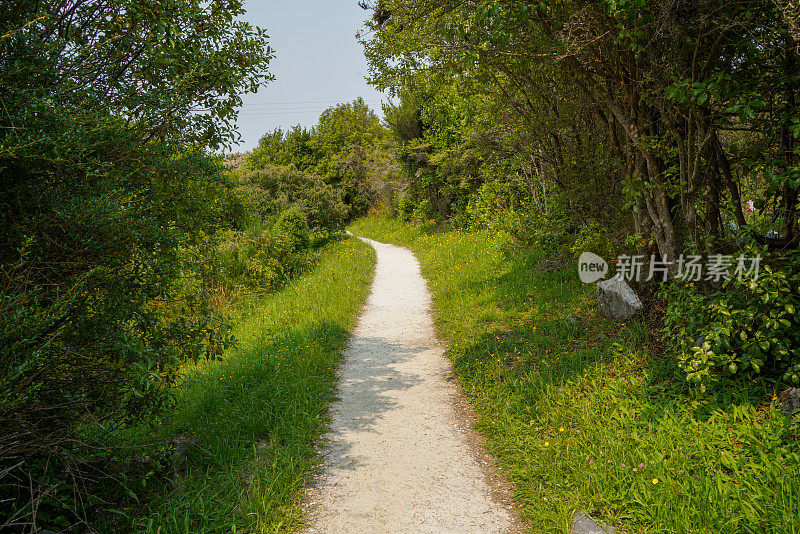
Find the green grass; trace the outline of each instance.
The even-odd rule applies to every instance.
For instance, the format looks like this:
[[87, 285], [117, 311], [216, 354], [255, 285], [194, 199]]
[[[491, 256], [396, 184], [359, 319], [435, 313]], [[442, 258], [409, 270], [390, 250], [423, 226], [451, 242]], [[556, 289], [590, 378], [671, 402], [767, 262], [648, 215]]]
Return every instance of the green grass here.
[[[582, 509], [629, 532], [800, 532], [800, 458], [797, 425], [791, 426], [781, 414], [771, 392], [744, 386], [715, 398], [693, 395], [685, 386], [671, 358], [662, 354], [647, 327], [639, 321], [618, 323], [602, 319], [597, 313], [592, 286], [583, 286], [572, 269], [545, 274], [537, 270], [540, 258], [535, 251], [516, 246], [503, 236], [457, 231], [437, 232], [386, 219], [367, 218], [349, 227], [354, 234], [409, 247], [416, 253], [433, 294], [437, 327], [446, 342], [463, 391], [470, 397], [479, 417], [478, 427], [509, 478], [513, 480], [523, 516], [534, 532], [566, 532], [573, 512]], [[567, 320], [568, 314], [578, 319], [577, 325]]]
[[294, 531], [301, 522], [300, 498], [302, 489], [316, 463], [316, 445], [325, 425], [327, 407], [335, 391], [335, 369], [358, 312], [368, 292], [375, 260], [373, 249], [352, 238], [326, 245], [315, 270], [294, 280], [278, 293], [250, 297], [237, 309], [237, 347], [227, 352], [222, 360], [191, 370], [177, 394], [177, 408], [158, 432], [165, 439], [182, 434], [193, 436], [198, 446], [191, 448], [183, 474], [176, 480], [154, 490], [144, 504], [151, 510], [136, 520], [137, 529], [151, 533], [246, 532]]

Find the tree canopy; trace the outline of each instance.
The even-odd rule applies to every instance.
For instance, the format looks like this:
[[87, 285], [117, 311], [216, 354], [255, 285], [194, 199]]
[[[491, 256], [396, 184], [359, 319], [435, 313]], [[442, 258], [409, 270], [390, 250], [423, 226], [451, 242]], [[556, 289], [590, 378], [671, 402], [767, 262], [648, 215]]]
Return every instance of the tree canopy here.
[[[672, 2], [618, 1], [586, 2], [425, 1], [381, 0], [363, 41], [374, 84], [401, 94], [432, 83], [438, 93], [471, 92], [497, 102], [510, 128], [495, 128], [494, 137], [513, 150], [524, 150], [538, 173], [544, 170], [549, 181], [572, 188], [575, 182], [564, 179], [591, 143], [613, 157], [607, 170], [615, 175], [616, 191], [623, 191], [638, 233], [653, 240], [662, 258], [673, 258], [689, 244], [718, 240], [725, 234], [727, 221], [745, 227], [744, 200], [753, 200], [776, 215], [780, 238], [770, 238], [757, 231], [758, 239], [775, 247], [797, 242], [798, 163], [797, 158], [798, 115], [796, 102], [798, 53], [790, 8], [774, 2]], [[434, 106], [425, 101], [422, 116]], [[434, 119], [426, 127], [442, 124]]]
[[216, 228], [224, 223], [228, 195], [221, 161], [209, 151], [235, 141], [234, 121], [242, 93], [255, 90], [270, 78], [266, 68], [273, 55], [263, 31], [237, 19], [243, 12], [243, 1], [158, 0], [132, 1], [63, 0], [51, 2], [13, 0], [0, 4], [0, 201], [3, 232], [0, 241], [0, 341], [2, 364], [0, 381], [0, 516], [9, 526], [25, 524], [50, 476], [69, 473], [77, 480], [67, 506], [80, 516], [79, 477], [92, 467], [77, 452], [94, 441], [83, 429], [89, 421], [103, 425], [106, 435], [127, 424], [151, 417], [167, 402], [180, 360], [214, 357], [231, 342], [226, 320], [207, 306], [205, 288], [214, 271], [205, 250]]

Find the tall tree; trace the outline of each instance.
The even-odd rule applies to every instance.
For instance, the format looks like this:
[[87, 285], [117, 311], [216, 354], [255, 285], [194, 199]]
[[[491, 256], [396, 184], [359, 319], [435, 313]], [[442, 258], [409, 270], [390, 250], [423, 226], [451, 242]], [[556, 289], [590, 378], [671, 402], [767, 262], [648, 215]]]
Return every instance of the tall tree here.
[[85, 446], [94, 447], [86, 427], [101, 424], [104, 436], [129, 423], [147, 418], [165, 404], [180, 360], [216, 356], [228, 342], [227, 324], [205, 306], [205, 284], [212, 268], [202, 248], [221, 221], [226, 187], [220, 161], [208, 151], [236, 140], [233, 126], [241, 93], [255, 90], [270, 77], [265, 70], [272, 55], [263, 31], [237, 19], [243, 12], [242, 0], [52, 0], [10, 0], [0, 4], [0, 246], [0, 488], [0, 528], [25, 525], [54, 488], [49, 482], [70, 472], [74, 483], [62, 487], [62, 500], [80, 517], [82, 477], [88, 467]]
[[765, 240], [776, 246], [797, 243], [797, 152], [793, 136], [797, 130], [796, 84], [797, 46], [783, 12], [775, 4], [755, 1], [724, 2], [716, 0], [675, 2], [617, 1], [584, 2], [574, 1], [515, 2], [496, 0], [457, 2], [446, 0], [383, 0], [378, 3], [364, 43], [374, 83], [382, 87], [403, 87], [422, 72], [441, 72], [494, 88], [524, 124], [545, 124], [536, 117], [548, 116], [563, 125], [536, 141], [541, 163], [563, 161], [564, 137], [570, 122], [586, 111], [594, 114], [606, 147], [627, 168], [619, 185], [628, 193], [638, 232], [653, 238], [663, 259], [674, 259], [689, 240], [701, 244], [723, 234], [723, 218], [744, 225], [741, 188], [743, 181], [761, 184], [759, 193], [782, 221], [782, 239]]

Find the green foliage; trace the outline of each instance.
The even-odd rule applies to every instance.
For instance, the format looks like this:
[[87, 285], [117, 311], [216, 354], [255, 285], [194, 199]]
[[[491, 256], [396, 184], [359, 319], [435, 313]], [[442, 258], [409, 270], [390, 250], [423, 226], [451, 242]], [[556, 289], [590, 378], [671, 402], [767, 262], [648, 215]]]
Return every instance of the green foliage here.
[[243, 164], [244, 170], [258, 170], [270, 166], [284, 166], [293, 165], [301, 171], [313, 172], [319, 162], [320, 154], [313, 141], [313, 133], [298, 125], [286, 132], [278, 129], [264, 135], [259, 141], [259, 145], [248, 154]]
[[397, 214], [402, 220], [409, 221], [414, 211], [415, 206], [413, 198], [408, 194], [403, 194], [397, 193], [393, 200], [393, 205]]
[[482, 153], [467, 127], [479, 108], [479, 100], [468, 93], [462, 95], [452, 90], [442, 91], [438, 84], [441, 80], [419, 77], [420, 86], [400, 88], [401, 99], [398, 104], [386, 106], [387, 122], [396, 141], [396, 155], [407, 181], [406, 194], [416, 203], [430, 205], [434, 212], [430, 215], [418, 214], [428, 218], [460, 218], [461, 222], [465, 222], [464, 213], [470, 197], [482, 183], [481, 177], [490, 170], [480, 162]]
[[344, 193], [341, 189], [326, 183], [318, 176], [297, 170], [293, 165], [284, 167], [267, 165], [255, 171], [240, 171], [234, 177], [236, 185], [234, 192], [242, 206], [242, 210], [249, 215], [251, 224], [264, 223], [271, 220], [283, 211], [293, 206], [298, 207], [306, 216], [310, 227], [330, 231], [340, 230], [350, 211], [343, 201]]
[[237, 140], [232, 125], [243, 92], [254, 91], [269, 78], [266, 69], [272, 54], [263, 31], [239, 20], [243, 2], [236, 0], [210, 4], [196, 0], [94, 2], [85, 0], [52, 3], [12, 0], [0, 6], [0, 273], [0, 527], [33, 525], [35, 515], [72, 524], [101, 501], [91, 495], [103, 477], [115, 478], [115, 436], [126, 426], [143, 421], [158, 423], [157, 414], [169, 405], [179, 363], [216, 358], [231, 344], [230, 323], [208, 305], [209, 291], [215, 277], [214, 234], [230, 213], [230, 197], [221, 162], [209, 152]]
[[789, 262], [783, 264], [780, 270], [766, 265], [757, 276], [732, 277], [726, 284], [725, 291], [706, 294], [692, 284], [687, 285], [677, 283], [666, 289], [664, 295], [669, 300], [665, 321], [667, 338], [676, 345], [681, 368], [690, 384], [697, 385], [703, 392], [734, 380], [763, 379], [796, 386], [800, 381], [800, 322], [798, 318], [800, 275], [800, 257], [794, 252]]
[[[303, 231], [293, 234], [288, 231], [270, 227], [253, 228], [240, 232], [226, 232], [220, 236], [222, 240], [219, 249], [218, 257], [220, 264], [220, 285], [222, 290], [237, 290], [243, 288], [259, 288], [267, 290], [276, 290], [295, 276], [309, 270], [315, 263], [315, 253], [309, 249], [309, 231]], [[300, 212], [297, 217], [303, 217]]]
[[422, 137], [423, 133], [424, 125], [422, 121], [422, 104], [417, 99], [418, 95], [410, 91], [403, 91], [399, 103], [387, 103], [383, 108], [385, 121], [397, 143], [405, 143]]
[[[800, 55], [793, 37], [796, 33], [795, 11], [780, 2], [672, 3], [635, 1], [526, 3], [509, 0], [472, 0], [457, 4], [441, 0], [394, 0], [380, 3], [362, 41], [370, 68], [370, 82], [399, 96], [400, 104], [387, 108], [387, 119], [400, 145], [398, 156], [406, 171], [410, 194], [417, 200], [429, 198], [440, 217], [468, 226], [463, 210], [484, 182], [508, 183], [511, 176], [525, 176], [529, 203], [540, 213], [566, 220], [571, 234], [592, 219], [616, 237], [622, 229], [640, 234], [664, 257], [674, 257], [693, 245], [710, 252], [732, 238], [730, 227], [771, 225], [780, 236], [759, 236], [759, 240], [774, 247], [797, 245], [800, 147], [797, 142]], [[758, 212], [746, 212], [746, 200], [757, 200]]]
[[[232, 310], [238, 346], [228, 349], [221, 360], [184, 367], [182, 385], [176, 392], [176, 409], [165, 417], [156, 430], [155, 440], [169, 442], [177, 436], [191, 436], [194, 441], [177, 473], [172, 468], [171, 451], [165, 451], [167, 468], [154, 475], [146, 487], [135, 487], [139, 502], [131, 499], [117, 507], [123, 514], [110, 514], [98, 528], [100, 532], [140, 532], [170, 534], [193, 532], [283, 532], [301, 527], [302, 489], [318, 461], [318, 442], [325, 428], [325, 414], [335, 393], [337, 363], [370, 287], [375, 258], [372, 249], [354, 238], [331, 243], [322, 249], [316, 269], [292, 280], [277, 293], [247, 293]], [[132, 436], [131, 440], [154, 440], [146, 433]]]
[[435, 214], [434, 209], [430, 200], [428, 199], [423, 199], [417, 203], [411, 215], [411, 220], [418, 222], [425, 222], [431, 220]]
[[513, 234], [517, 232], [519, 225], [519, 218], [517, 211], [522, 207], [517, 200], [519, 196], [511, 184], [494, 181], [486, 181], [469, 200], [465, 211], [472, 228], [483, 228], [493, 231], [504, 231]]
[[[392, 160], [388, 155], [389, 133], [381, 124], [376, 114], [359, 98], [352, 102], [336, 105], [323, 112], [317, 125], [309, 131], [298, 126], [287, 132], [277, 130], [264, 136], [257, 147], [246, 158], [242, 168], [246, 171], [275, 173], [274, 167], [293, 166], [304, 174], [298, 175], [313, 183], [321, 179], [324, 184], [333, 188], [335, 195], [339, 195], [347, 210], [346, 216], [355, 217], [366, 214], [370, 207], [378, 202], [378, 193], [393, 176]], [[313, 220], [317, 217], [334, 219], [336, 215], [328, 213], [336, 202], [319, 184], [314, 184], [319, 190], [315, 201], [322, 211], [318, 214], [313, 213], [314, 207], [307, 211], [311, 226], [328, 224]], [[296, 189], [302, 194], [309, 188], [307, 184], [302, 184], [297, 180], [288, 180], [280, 191], [262, 184], [262, 188], [278, 194], [291, 194]], [[260, 177], [253, 176], [250, 180], [264, 180]]]
[[315, 248], [340, 232], [349, 211], [343, 200], [344, 193], [340, 188], [326, 183], [321, 177], [298, 170], [292, 163], [287, 166], [266, 165], [256, 170], [233, 170], [231, 178], [235, 229], [218, 234], [217, 257], [221, 271], [218, 281], [219, 290], [224, 294], [231, 294], [243, 288], [277, 289], [295, 276], [308, 270], [314, 265], [316, 257]]
[[285, 236], [291, 247], [294, 251], [300, 250], [308, 247], [310, 243], [310, 231], [306, 215], [297, 207], [293, 206], [280, 214], [276, 220], [274, 227], [274, 231], [278, 234]]
[[580, 228], [570, 250], [577, 259], [582, 252], [591, 252], [600, 256], [608, 261], [612, 261], [617, 255], [608, 232], [600, 226], [596, 220], [591, 220]]

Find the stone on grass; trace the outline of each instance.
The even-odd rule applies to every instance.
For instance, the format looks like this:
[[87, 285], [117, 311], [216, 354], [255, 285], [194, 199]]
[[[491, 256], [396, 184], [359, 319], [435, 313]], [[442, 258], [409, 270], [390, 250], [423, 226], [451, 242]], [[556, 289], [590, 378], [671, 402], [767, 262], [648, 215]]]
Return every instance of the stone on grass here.
[[800, 410], [800, 389], [796, 388], [789, 388], [783, 392], [781, 396], [782, 410], [785, 416], [790, 417], [797, 411]]
[[615, 534], [615, 528], [602, 522], [598, 522], [586, 513], [578, 511], [574, 515], [570, 531], [570, 534]]
[[601, 312], [604, 316], [615, 319], [627, 319], [643, 312], [643, 304], [636, 294], [624, 280], [615, 276], [607, 280], [598, 282], [596, 292]]

